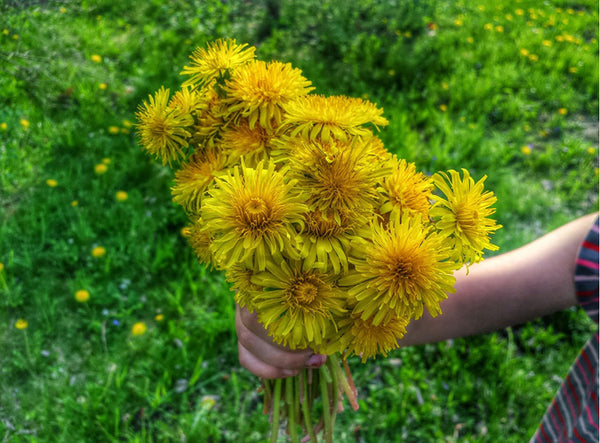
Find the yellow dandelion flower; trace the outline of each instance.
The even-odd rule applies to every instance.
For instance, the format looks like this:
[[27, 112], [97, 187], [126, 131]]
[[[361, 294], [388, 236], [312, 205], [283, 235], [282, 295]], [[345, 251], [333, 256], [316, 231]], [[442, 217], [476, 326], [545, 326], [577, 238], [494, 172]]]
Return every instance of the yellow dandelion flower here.
[[177, 90], [169, 102], [169, 109], [175, 109], [179, 114], [186, 115], [195, 112], [203, 106], [202, 97], [200, 93], [196, 90], [193, 90], [187, 87]]
[[108, 170], [108, 166], [104, 163], [100, 163], [94, 166], [94, 171], [97, 175], [101, 175], [106, 173]]
[[230, 155], [230, 162], [236, 163], [243, 156], [245, 164], [252, 167], [257, 165], [261, 160], [266, 160], [271, 148], [271, 143], [274, 137], [273, 131], [266, 129], [261, 126], [257, 125], [252, 129], [246, 119], [241, 119], [238, 124], [226, 127], [221, 134], [221, 142], [219, 146]]
[[515, 14], [519, 16], [523, 16], [524, 14], [524, 10], [519, 8], [515, 10]]
[[353, 312], [360, 313], [362, 320], [369, 319], [375, 325], [388, 322], [394, 317], [411, 318], [421, 318], [425, 306], [432, 316], [440, 314], [439, 302], [447, 297], [447, 293], [453, 292], [454, 277], [453, 272], [457, 267], [456, 263], [448, 260], [450, 252], [444, 243], [445, 238], [424, 225], [421, 217], [407, 217], [391, 220], [387, 228], [373, 223], [371, 239], [358, 241], [349, 261], [356, 267], [338, 280], [338, 285], [346, 290], [349, 296], [357, 299]]
[[120, 190], [116, 192], [115, 197], [116, 200], [122, 202], [127, 200], [128, 198], [128, 193], [125, 191]]
[[530, 155], [532, 152], [531, 146], [525, 145], [521, 147], [521, 152], [525, 155]]
[[109, 126], [108, 130], [110, 134], [118, 134], [120, 132], [119, 127], [115, 126]]
[[506, 20], [511, 21], [513, 20], [513, 16], [510, 14], [506, 14], [505, 16]]
[[15, 34], [11, 37], [15, 40], [18, 40], [19, 39], [19, 35], [17, 34]]
[[94, 258], [98, 258], [103, 257], [106, 253], [106, 249], [102, 246], [97, 246], [92, 249], [91, 254]]
[[202, 199], [207, 188], [213, 181], [214, 176], [226, 169], [227, 162], [227, 158], [220, 153], [211, 150], [206, 152], [196, 151], [190, 158], [175, 174], [175, 184], [171, 189], [174, 202], [180, 205], [190, 214], [199, 214], [200, 212]]
[[387, 215], [387, 218], [399, 218], [406, 212], [412, 215], [419, 215], [428, 220], [431, 205], [430, 200], [434, 185], [430, 178], [424, 174], [416, 171], [416, 167], [414, 163], [410, 163], [405, 160], [395, 157], [391, 160], [392, 170], [391, 174], [385, 177], [382, 182], [379, 189], [382, 199], [378, 212], [383, 215]]
[[371, 139], [355, 139], [353, 143], [334, 140], [327, 143], [317, 140], [310, 142], [300, 142], [295, 144], [290, 144], [289, 160], [291, 177], [297, 179], [299, 188], [306, 190], [308, 198], [307, 204], [311, 210], [319, 209], [323, 215], [332, 210], [335, 219], [339, 223], [338, 217], [340, 213], [351, 214], [357, 221], [366, 214], [370, 216], [377, 200], [377, 193], [375, 189], [376, 182], [390, 170], [376, 166], [379, 160], [373, 154], [377, 143]]
[[539, 56], [535, 54], [530, 54], [528, 57], [530, 61], [537, 62], [539, 60]]
[[454, 24], [457, 26], [462, 26], [463, 24], [463, 20], [458, 18], [454, 20]]
[[90, 298], [90, 292], [84, 289], [79, 289], [81, 290], [76, 291], [74, 297], [76, 301], [80, 303], [84, 303], [88, 301]]
[[1, 124], [0, 122], [0, 130], [2, 131], [6, 131], [8, 127], [8, 126], [6, 122], [2, 122]]
[[15, 323], [15, 328], [22, 330], [26, 329], [28, 327], [28, 323], [27, 320], [20, 318]]
[[30, 126], [30, 122], [26, 119], [21, 119], [20, 121], [21, 127], [22, 125], [23, 130], [28, 130]]
[[501, 25], [497, 25], [495, 28], [496, 32], [501, 33], [505, 32], [504, 31], [504, 27]]
[[228, 112], [236, 118], [242, 117], [247, 118], [250, 128], [254, 128], [257, 122], [264, 128], [278, 127], [281, 123], [283, 116], [283, 106], [290, 101], [307, 94], [313, 89], [310, 81], [303, 77], [301, 71], [290, 64], [273, 61], [266, 63], [262, 61], [256, 61], [243, 66], [232, 74], [231, 80], [227, 81], [224, 89], [227, 96], [224, 101], [227, 107]]
[[11, 32], [7, 29], [3, 29], [3, 34], [5, 35], [9, 35], [10, 33]]
[[375, 357], [380, 354], [387, 358], [388, 352], [399, 347], [398, 341], [404, 336], [409, 319], [405, 317], [391, 317], [389, 321], [385, 323], [374, 324], [372, 318], [368, 319], [362, 319], [360, 313], [352, 313], [352, 315], [340, 321], [340, 331], [335, 345], [340, 352], [345, 352], [346, 358], [355, 355], [360, 356], [363, 363], [367, 361], [370, 357]]
[[570, 67], [569, 70], [570, 73], [576, 73], [578, 72], [578, 68], [576, 67]]
[[493, 29], [493, 25], [489, 23], [487, 23], [484, 25], [484, 29], [487, 30], [491, 30]]
[[520, 50], [520, 54], [525, 57], [529, 56], [530, 53], [528, 49], [524, 48], [521, 48]]
[[162, 322], [164, 319], [164, 315], [162, 314], [157, 314], [154, 318], [155, 321], [158, 322]]
[[59, 8], [59, 9], [61, 13], [66, 13], [67, 9], [63, 6]]
[[215, 184], [209, 188], [202, 202], [201, 214], [206, 227], [213, 237], [211, 247], [217, 263], [227, 268], [234, 263], [244, 263], [248, 267], [263, 270], [273, 257], [283, 252], [290, 258], [299, 258], [296, 244], [296, 225], [301, 225], [307, 208], [303, 202], [304, 198], [295, 188], [296, 182], [285, 177], [285, 169], [276, 172], [273, 161], [266, 164], [260, 162], [255, 169], [244, 166], [236, 166], [225, 174], [215, 178]]
[[484, 191], [485, 176], [476, 183], [468, 172], [463, 169], [463, 177], [456, 171], [452, 170], [448, 171], [449, 175], [443, 172], [436, 173], [433, 178], [436, 187], [443, 193], [443, 197], [434, 195], [434, 205], [430, 212], [431, 217], [436, 221], [436, 227], [442, 235], [446, 237], [453, 253], [453, 259], [469, 264], [477, 263], [482, 260], [483, 249], [494, 251], [499, 248], [490, 242], [490, 235], [502, 227], [489, 217], [496, 212], [491, 206], [498, 200], [491, 191]]
[[543, 40], [542, 42], [543, 46], [549, 47], [552, 46], [552, 42], [549, 40]]
[[373, 124], [375, 127], [388, 125], [388, 121], [382, 116], [383, 110], [367, 100], [342, 96], [308, 95], [288, 103], [285, 107], [285, 115], [284, 119], [286, 127], [291, 129], [290, 136], [300, 134], [306, 139], [312, 140], [319, 136], [325, 143], [333, 137], [343, 141], [350, 137], [369, 134], [370, 130], [363, 125]]
[[47, 186], [53, 188], [58, 186], [58, 184], [57, 180], [50, 178], [51, 179], [47, 179], [46, 182]]
[[154, 96], [149, 96], [149, 102], [144, 101], [136, 113], [138, 120], [138, 133], [140, 137], [142, 146], [146, 149], [149, 154], [161, 159], [164, 166], [183, 156], [182, 148], [188, 147], [188, 138], [192, 135], [187, 130], [193, 123], [193, 118], [188, 114], [182, 114], [177, 109], [168, 108], [169, 90], [162, 87]]
[[205, 264], [210, 265], [214, 264], [213, 256], [210, 248], [211, 242], [210, 235], [203, 225], [202, 220], [200, 219], [187, 228], [189, 233], [186, 237], [199, 262]]
[[446, 112], [448, 110], [448, 106], [445, 104], [441, 104], [439, 107], [439, 108], [442, 112]]
[[214, 42], [209, 43], [206, 49], [202, 48], [197, 48], [190, 57], [191, 61], [190, 67], [185, 65], [181, 74], [192, 76], [182, 84], [183, 87], [192, 86], [203, 86], [220, 77], [224, 78], [231, 75], [232, 71], [254, 60], [255, 56], [255, 48], [246, 44], [237, 44], [235, 39], [220, 39]]
[[411, 38], [412, 36], [412, 32], [410, 31], [405, 31], [403, 34], [405, 38]]
[[473, 44], [474, 42], [474, 38], [470, 36], [467, 38], [467, 42], [470, 44]]
[[388, 125], [388, 121], [382, 116], [383, 110], [367, 100], [342, 96], [307, 95], [288, 103], [285, 107], [285, 115], [284, 119], [286, 128], [290, 128], [290, 135], [295, 136], [299, 134], [306, 139], [313, 140], [319, 136], [325, 142], [329, 141], [332, 137], [344, 141], [350, 137], [370, 134], [370, 130], [363, 125], [373, 124], [375, 127]]
[[559, 35], [555, 37], [555, 40], [559, 42], [563, 42], [565, 41], [565, 37], [563, 35]]
[[123, 126], [126, 128], [130, 128], [134, 125], [133, 124], [130, 120], [126, 119], [125, 118], [122, 122]]
[[77, 205], [79, 204], [78, 200], [74, 200], [69, 204], [73, 207], [79, 206]]
[[484, 5], [478, 5], [477, 8], [481, 11], [485, 11], [485, 9], [486, 9]]
[[108, 89], [107, 88], [107, 84], [105, 83], [99, 83], [98, 85], [99, 89], [104, 90]]
[[564, 108], [559, 108], [558, 111], [557, 111], [559, 115], [563, 116], [567, 115], [568, 111], [567, 109], [563, 107]]
[[354, 233], [354, 218], [343, 212], [336, 214], [339, 220], [339, 224], [335, 219], [333, 212], [323, 213], [319, 209], [305, 213], [305, 228], [299, 235], [302, 242], [301, 256], [303, 257], [305, 269], [315, 268], [327, 273], [331, 267], [334, 274], [338, 274], [342, 271], [348, 271], [348, 262], [346, 253], [350, 248], [350, 241]]
[[225, 274], [226, 279], [231, 285], [231, 291], [235, 292], [235, 299], [238, 306], [246, 308], [250, 313], [255, 311], [254, 299], [259, 292], [263, 290], [263, 287], [252, 283], [252, 279], [255, 274], [253, 270], [238, 265], [234, 265], [230, 268], [226, 269]]
[[255, 274], [252, 278], [252, 283], [264, 288], [256, 293], [254, 303], [259, 320], [268, 330], [274, 341], [292, 349], [303, 349], [309, 347], [318, 352], [337, 329], [336, 320], [345, 313], [345, 293], [332, 282], [333, 277], [313, 269], [304, 272], [302, 262], [298, 260], [288, 260], [279, 264], [269, 263], [265, 271]]
[[589, 147], [587, 150], [588, 153], [592, 155], [594, 155], [596, 153], [596, 149], [593, 147]]
[[100, 63], [102, 61], [102, 57], [99, 55], [95, 54], [90, 57], [92, 61], [96, 63]]
[[136, 336], [140, 336], [144, 335], [147, 331], [147, 325], [143, 322], [137, 322], [132, 326], [131, 331], [132, 335]]

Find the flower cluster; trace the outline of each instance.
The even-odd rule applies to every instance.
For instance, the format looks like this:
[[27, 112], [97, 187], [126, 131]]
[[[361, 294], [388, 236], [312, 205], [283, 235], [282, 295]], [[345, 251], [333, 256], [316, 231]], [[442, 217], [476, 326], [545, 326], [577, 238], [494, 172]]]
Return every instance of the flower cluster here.
[[482, 187], [485, 177], [476, 182], [466, 170], [442, 172], [429, 176], [417, 171], [415, 165], [388, 152], [374, 131], [388, 124], [381, 109], [366, 99], [311, 94], [313, 88], [301, 71], [286, 63], [257, 61], [254, 48], [231, 40], [219, 40], [195, 51], [181, 73], [189, 77], [173, 95], [163, 87], [140, 106], [137, 113], [139, 138], [147, 152], [170, 166], [177, 166], [172, 192], [174, 201], [184, 208], [191, 221], [187, 236], [200, 261], [223, 270], [235, 293], [236, 302], [256, 313], [275, 341], [293, 349], [309, 347], [326, 354], [360, 355], [363, 361], [397, 347], [409, 322], [423, 315], [424, 307], [433, 316], [440, 314], [439, 302], [453, 291], [454, 270], [481, 260], [484, 249], [496, 250], [489, 237], [500, 227], [491, 217], [496, 198]]

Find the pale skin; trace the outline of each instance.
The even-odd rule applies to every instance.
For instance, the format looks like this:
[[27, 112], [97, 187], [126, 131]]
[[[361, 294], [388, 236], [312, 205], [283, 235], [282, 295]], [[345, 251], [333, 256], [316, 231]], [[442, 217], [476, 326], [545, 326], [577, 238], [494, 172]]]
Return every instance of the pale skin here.
[[[470, 267], [468, 274], [462, 269], [456, 272], [456, 292], [441, 303], [442, 315], [434, 318], [427, 313], [420, 319], [411, 323], [404, 338], [399, 342], [400, 346], [417, 345], [490, 332], [529, 321], [573, 306], [577, 303], [573, 279], [577, 254], [580, 246], [597, 215], [593, 213], [575, 220], [518, 249], [485, 260]], [[325, 361], [326, 356], [315, 354], [310, 349], [293, 351], [278, 345], [271, 340], [267, 332], [257, 320], [255, 315], [238, 306], [236, 313], [236, 326], [240, 364], [258, 376], [266, 378], [281, 378], [295, 375], [303, 368], [321, 366]]]

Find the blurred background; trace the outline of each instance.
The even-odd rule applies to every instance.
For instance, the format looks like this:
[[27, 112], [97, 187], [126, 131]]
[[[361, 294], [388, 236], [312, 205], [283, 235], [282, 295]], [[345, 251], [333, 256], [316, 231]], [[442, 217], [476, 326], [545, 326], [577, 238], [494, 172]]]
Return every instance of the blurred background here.
[[[232, 294], [220, 273], [199, 266], [181, 233], [187, 217], [171, 200], [172, 172], [144, 155], [135, 136], [135, 113], [139, 104], [162, 86], [176, 90], [184, 79], [179, 74], [194, 49], [220, 37], [256, 46], [258, 59], [288, 62], [300, 69], [322, 95], [344, 94], [377, 102], [390, 122], [379, 134], [388, 149], [426, 173], [466, 167], [476, 180], [487, 174], [486, 187], [497, 194], [497, 220], [505, 227], [493, 237], [501, 252], [513, 249], [576, 217], [598, 209], [598, 1], [479, 0], [369, 0], [340, 2], [328, 0], [24, 1], [0, 0], [0, 438], [2, 442], [99, 441], [265, 442], [269, 432], [268, 416], [263, 416], [258, 379], [238, 365]], [[521, 442], [529, 439], [592, 326], [583, 312], [573, 309], [521, 326], [481, 336], [404, 349], [361, 366], [359, 359], [351, 360], [361, 410], [344, 412], [336, 421], [336, 442]]]

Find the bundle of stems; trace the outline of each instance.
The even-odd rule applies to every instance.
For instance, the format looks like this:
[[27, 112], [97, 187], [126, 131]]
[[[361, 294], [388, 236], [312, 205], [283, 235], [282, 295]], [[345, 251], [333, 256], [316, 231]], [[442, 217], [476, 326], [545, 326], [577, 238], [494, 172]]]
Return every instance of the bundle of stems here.
[[[318, 436], [322, 431], [324, 443], [333, 443], [333, 431], [336, 415], [343, 410], [343, 400], [344, 394], [354, 410], [358, 410], [357, 393], [346, 358], [337, 353], [329, 356], [325, 364], [317, 369], [308, 368], [301, 371], [298, 375], [282, 379], [264, 379], [262, 386], [264, 394], [264, 413], [271, 415], [272, 424], [270, 442], [276, 443], [278, 438], [281, 425], [285, 423], [286, 431], [292, 443], [307, 442], [318, 443]], [[321, 419], [313, 419], [313, 415], [317, 415], [320, 407]], [[302, 433], [297, 433], [299, 427]]]

